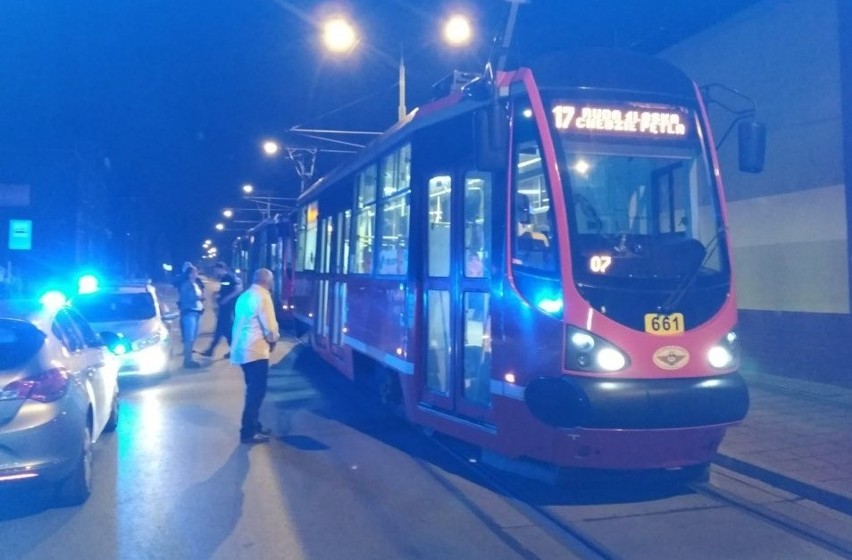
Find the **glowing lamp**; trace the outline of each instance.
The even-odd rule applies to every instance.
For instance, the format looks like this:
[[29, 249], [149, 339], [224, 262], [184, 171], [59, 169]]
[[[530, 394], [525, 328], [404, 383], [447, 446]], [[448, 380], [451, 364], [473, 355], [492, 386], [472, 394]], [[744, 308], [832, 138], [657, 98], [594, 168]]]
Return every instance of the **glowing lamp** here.
[[95, 292], [98, 290], [99, 284], [97, 277], [93, 275], [83, 275], [78, 280], [78, 294], [90, 294]]

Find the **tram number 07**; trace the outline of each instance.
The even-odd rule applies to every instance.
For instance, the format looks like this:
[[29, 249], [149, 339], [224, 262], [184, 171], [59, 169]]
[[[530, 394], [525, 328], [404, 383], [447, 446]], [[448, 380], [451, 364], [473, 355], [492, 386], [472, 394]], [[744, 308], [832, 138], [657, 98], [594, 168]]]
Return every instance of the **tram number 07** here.
[[590, 257], [589, 265], [591, 272], [599, 274], [605, 274], [611, 265], [612, 263], [612, 257], [608, 255], [594, 255]]

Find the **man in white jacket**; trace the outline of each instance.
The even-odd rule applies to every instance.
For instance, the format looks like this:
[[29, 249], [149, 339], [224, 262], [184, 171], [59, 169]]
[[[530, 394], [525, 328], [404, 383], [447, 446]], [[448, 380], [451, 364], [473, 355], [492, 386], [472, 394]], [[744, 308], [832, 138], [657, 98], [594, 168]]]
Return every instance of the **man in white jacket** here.
[[240, 437], [241, 442], [248, 444], [269, 442], [270, 431], [263, 428], [259, 421], [259, 411], [266, 393], [271, 349], [279, 337], [279, 329], [270, 292], [273, 284], [273, 274], [269, 269], [261, 268], [254, 273], [252, 285], [238, 297], [235, 307], [231, 354], [231, 362], [242, 367], [246, 385], [245, 403], [242, 418]]

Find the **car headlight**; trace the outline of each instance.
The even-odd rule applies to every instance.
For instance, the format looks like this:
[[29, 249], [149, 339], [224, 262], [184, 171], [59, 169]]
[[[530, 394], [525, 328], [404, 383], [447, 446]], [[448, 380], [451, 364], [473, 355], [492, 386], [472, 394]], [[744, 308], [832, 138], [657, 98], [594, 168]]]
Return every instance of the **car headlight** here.
[[712, 368], [719, 369], [728, 369], [736, 366], [739, 359], [739, 347], [737, 335], [735, 331], [731, 331], [721, 340], [715, 345], [708, 350], [707, 359]]
[[613, 373], [623, 370], [629, 365], [629, 361], [625, 353], [612, 344], [602, 338], [587, 331], [569, 325], [566, 329], [566, 339], [565, 368], [569, 370], [604, 373]]

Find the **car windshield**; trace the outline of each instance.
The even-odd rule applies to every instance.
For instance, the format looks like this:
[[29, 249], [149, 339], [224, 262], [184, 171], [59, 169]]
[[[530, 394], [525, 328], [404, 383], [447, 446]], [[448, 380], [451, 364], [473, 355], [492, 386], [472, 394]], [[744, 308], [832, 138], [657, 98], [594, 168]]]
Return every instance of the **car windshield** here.
[[138, 293], [97, 293], [81, 295], [74, 298], [73, 305], [88, 321], [94, 323], [128, 321], [138, 321], [150, 319], [156, 316], [155, 304], [152, 295], [146, 291]]
[[[617, 109], [590, 108], [589, 104], [573, 106], [558, 101], [554, 106], [561, 172], [569, 217], [574, 268], [580, 278], [615, 278], [680, 279], [698, 274], [709, 275], [726, 271], [725, 252], [719, 249], [723, 239], [718, 202], [700, 139], [698, 122], [688, 110], [678, 107], [655, 108], [622, 106]], [[561, 112], [572, 112], [571, 116], [559, 118]]]
[[41, 349], [46, 336], [32, 324], [24, 321], [11, 319], [0, 319], [0, 370], [12, 369], [20, 366], [35, 355]]

